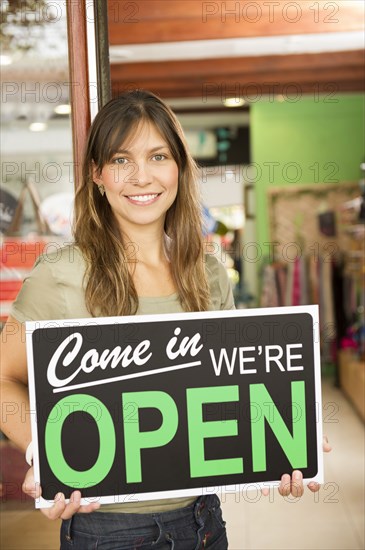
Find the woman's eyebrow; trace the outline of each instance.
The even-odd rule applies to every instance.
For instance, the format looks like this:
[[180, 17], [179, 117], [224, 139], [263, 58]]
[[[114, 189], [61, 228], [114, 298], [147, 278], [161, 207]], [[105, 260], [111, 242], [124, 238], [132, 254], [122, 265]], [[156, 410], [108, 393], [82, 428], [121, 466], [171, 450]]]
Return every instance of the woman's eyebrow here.
[[[149, 154], [154, 152], [165, 148], [168, 150], [169, 150], [169, 148], [167, 144], [162, 144], [151, 148], [148, 152]], [[125, 154], [129, 154], [133, 153], [133, 151], [129, 149], [125, 149], [121, 148], [123, 149], [119, 149], [116, 151], [116, 155], [118, 153]]]
[[152, 153], [158, 150], [166, 148], [166, 149], [170, 149], [169, 148], [167, 144], [163, 144], [158, 146], [157, 146], [151, 149], [149, 152]]

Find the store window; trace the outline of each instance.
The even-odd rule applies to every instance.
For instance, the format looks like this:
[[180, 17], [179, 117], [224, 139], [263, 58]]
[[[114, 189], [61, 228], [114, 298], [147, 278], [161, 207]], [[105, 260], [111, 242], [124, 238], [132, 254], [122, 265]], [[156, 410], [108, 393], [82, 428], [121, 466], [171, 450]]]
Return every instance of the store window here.
[[25, 276], [40, 253], [54, 248], [70, 241], [74, 191], [72, 140], [70, 120], [70, 81], [69, 76], [66, 7], [64, 2], [28, 1], [2, 2], [2, 21], [1, 30], [3, 45], [1, 59], [2, 85], [1, 135], [2, 151], [1, 178], [1, 266], [1, 321], [6, 319], [12, 301], [15, 297]]
[[248, 107], [244, 110], [220, 109], [212, 113], [206, 113], [203, 108], [199, 111], [192, 113], [179, 111], [179, 102], [170, 99], [171, 107], [176, 110], [191, 152], [199, 168], [199, 182], [203, 207], [203, 228], [205, 248], [206, 253], [216, 255], [227, 269], [232, 285], [236, 307], [246, 307], [251, 304], [252, 298], [245, 282], [241, 253], [244, 242], [244, 231], [247, 224], [247, 214], [244, 203], [245, 191], [249, 183], [247, 172], [251, 157], [249, 115]]

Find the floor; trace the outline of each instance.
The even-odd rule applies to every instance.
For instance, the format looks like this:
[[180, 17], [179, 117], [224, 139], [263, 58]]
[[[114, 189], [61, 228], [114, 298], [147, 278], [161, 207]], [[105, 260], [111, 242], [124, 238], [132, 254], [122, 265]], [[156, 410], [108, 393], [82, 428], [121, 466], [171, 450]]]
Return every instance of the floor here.
[[284, 499], [274, 491], [266, 498], [250, 492], [240, 498], [240, 502], [234, 502], [238, 495], [228, 495], [223, 505], [230, 536], [230, 550], [277, 550], [281, 549], [302, 550], [361, 550], [365, 549], [364, 498], [364, 458], [365, 426], [340, 391], [328, 381], [323, 381], [323, 389], [324, 433], [327, 434], [333, 449], [331, 453], [325, 455], [324, 469], [325, 483], [316, 496], [307, 489], [304, 496], [298, 501], [288, 498]]
[[[277, 550], [281, 549], [302, 550], [364, 550], [365, 546], [364, 475], [365, 426], [339, 390], [337, 390], [330, 381], [324, 380], [323, 385], [324, 429], [333, 447], [333, 451], [325, 456], [325, 483], [319, 492], [315, 495], [306, 490], [305, 495], [298, 502], [291, 498], [284, 499], [273, 491], [267, 498], [255, 493], [221, 495], [225, 518], [227, 522], [230, 543], [229, 550]], [[59, 523], [46, 520], [42, 514], [31, 509], [28, 503], [14, 505], [9, 502], [3, 505], [0, 520], [1, 525], [0, 550], [57, 550]]]

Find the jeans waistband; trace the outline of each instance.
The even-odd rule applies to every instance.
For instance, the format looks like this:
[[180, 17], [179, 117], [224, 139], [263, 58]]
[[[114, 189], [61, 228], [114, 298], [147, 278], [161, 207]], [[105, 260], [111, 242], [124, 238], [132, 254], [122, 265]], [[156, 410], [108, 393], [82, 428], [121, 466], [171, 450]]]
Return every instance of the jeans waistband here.
[[162, 523], [167, 527], [178, 522], [181, 526], [204, 522], [208, 515], [210, 510], [220, 506], [220, 501], [216, 494], [200, 496], [192, 505], [183, 508], [165, 512], [147, 514], [123, 513], [101, 513], [95, 512], [88, 514], [76, 514], [69, 520], [63, 522], [67, 524], [67, 530], [71, 532], [71, 527], [77, 531], [96, 535], [101, 535], [107, 532], [110, 535], [123, 529], [123, 532], [127, 533], [136, 529], [148, 529]]

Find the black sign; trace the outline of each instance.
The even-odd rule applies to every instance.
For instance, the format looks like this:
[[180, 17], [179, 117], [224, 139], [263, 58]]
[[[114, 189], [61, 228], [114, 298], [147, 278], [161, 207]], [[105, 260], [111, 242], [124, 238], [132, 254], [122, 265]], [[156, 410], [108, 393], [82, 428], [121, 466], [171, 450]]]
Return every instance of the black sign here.
[[5, 234], [10, 227], [13, 220], [16, 209], [18, 205], [18, 200], [9, 192], [3, 189], [0, 189], [0, 233]]
[[318, 325], [316, 306], [303, 307], [127, 317], [27, 323], [27, 340], [31, 407], [36, 410], [36, 418], [32, 418], [32, 435], [35, 446], [35, 478], [41, 483], [43, 499], [36, 506], [43, 507], [61, 490], [67, 497], [77, 487], [84, 497], [102, 497], [101, 502], [123, 502], [124, 496], [133, 494], [142, 500], [157, 492], [163, 497], [200, 493], [202, 488], [256, 483], [275, 482], [285, 473], [300, 469], [306, 479], [322, 480], [321, 445], [319, 344], [315, 336]]
[[203, 167], [237, 165], [250, 164], [250, 131], [248, 126], [232, 126], [230, 127], [221, 127], [212, 129], [216, 136], [217, 150], [214, 157], [204, 158], [194, 157], [199, 166]]

